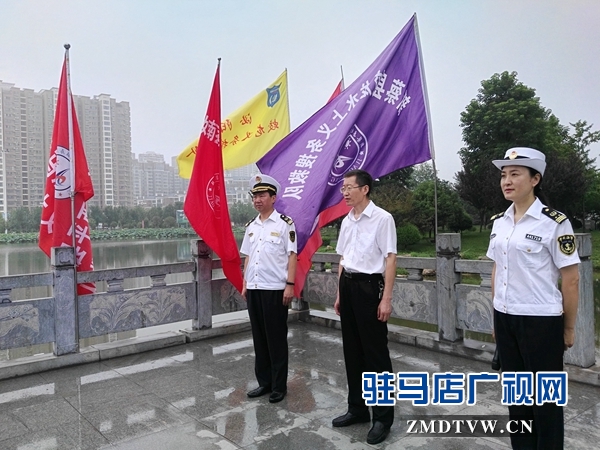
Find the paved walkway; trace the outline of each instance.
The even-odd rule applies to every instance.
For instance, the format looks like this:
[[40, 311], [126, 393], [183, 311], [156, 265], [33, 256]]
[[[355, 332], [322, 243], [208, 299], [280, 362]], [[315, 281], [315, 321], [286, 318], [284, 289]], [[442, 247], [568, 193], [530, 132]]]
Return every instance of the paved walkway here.
[[[406, 417], [413, 415], [446, 415], [459, 414], [506, 415], [506, 408], [500, 405], [500, 383], [486, 383], [478, 389], [477, 405], [414, 407], [404, 401], [396, 405], [396, 421], [388, 438], [384, 443], [371, 447], [365, 443], [370, 424], [362, 424], [340, 429], [331, 427], [331, 419], [346, 411], [346, 384], [340, 331], [301, 322], [290, 323], [290, 372], [287, 398], [279, 404], [270, 404], [267, 397], [247, 399], [246, 391], [257, 386], [253, 374], [253, 350], [250, 332], [245, 332], [175, 347], [8, 380], [0, 381], [0, 449], [38, 450], [43, 449], [219, 449], [345, 449], [383, 448], [388, 449], [509, 449], [508, 437], [425, 437], [406, 434]], [[569, 403], [565, 410], [566, 430], [566, 449], [600, 448], [600, 388], [571, 382], [569, 386]], [[394, 371], [461, 372], [489, 372], [489, 364], [473, 361], [390, 342]]]

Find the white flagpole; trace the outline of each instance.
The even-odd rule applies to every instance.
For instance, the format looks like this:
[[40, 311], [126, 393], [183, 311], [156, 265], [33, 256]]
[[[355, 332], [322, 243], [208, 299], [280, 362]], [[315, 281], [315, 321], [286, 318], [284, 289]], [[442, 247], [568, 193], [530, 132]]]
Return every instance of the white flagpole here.
[[73, 128], [72, 103], [70, 76], [70, 65], [69, 54], [70, 44], [64, 44], [65, 52], [66, 71], [67, 81], [67, 101], [68, 123], [69, 156], [70, 160], [70, 173], [71, 177], [70, 196], [71, 203], [72, 235], [72, 243], [75, 254], [75, 271], [77, 268], [76, 238], [75, 227], [75, 197], [74, 186], [76, 177], [75, 176], [75, 156]]
[[425, 103], [426, 114], [428, 123], [429, 139], [434, 176], [434, 219], [435, 235], [437, 240], [438, 226], [437, 182], [437, 171], [436, 167], [434, 145], [429, 101], [426, 81], [425, 76], [424, 65], [420, 37], [418, 29], [417, 14], [414, 14], [415, 19], [414, 26], [415, 30], [416, 42], [418, 50], [421, 80]]
[[345, 83], [344, 78], [343, 69], [342, 65], [340, 65], [341, 77], [341, 86], [342, 92], [345, 88]]
[[78, 312], [78, 303], [77, 299], [78, 295], [77, 282], [77, 257], [75, 211], [75, 194], [74, 190], [75, 180], [75, 154], [74, 141], [72, 101], [70, 77], [70, 65], [69, 54], [70, 44], [64, 44], [65, 52], [67, 95], [68, 130], [71, 182], [70, 191], [71, 209], [72, 231], [72, 244], [74, 252], [74, 290], [76, 299], [74, 304], [75, 316], [75, 332], [77, 340], [77, 351], [79, 348], [79, 335]]
[[291, 119], [290, 115], [289, 98], [289, 83], [287, 71], [287, 66], [284, 71], [285, 71], [285, 75], [286, 93], [287, 106], [288, 118], [288, 122], [290, 125], [290, 130], [291, 128]]

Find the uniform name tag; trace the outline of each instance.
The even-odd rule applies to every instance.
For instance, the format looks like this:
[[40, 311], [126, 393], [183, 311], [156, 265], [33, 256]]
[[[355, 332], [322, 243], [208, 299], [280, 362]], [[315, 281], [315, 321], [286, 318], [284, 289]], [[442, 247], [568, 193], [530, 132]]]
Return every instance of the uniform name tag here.
[[542, 237], [530, 234], [526, 234], [525, 238], [528, 239], [533, 240], [539, 242], [540, 242], [542, 241]]
[[273, 231], [269, 234], [272, 236], [278, 237], [281, 235], [277, 232]]

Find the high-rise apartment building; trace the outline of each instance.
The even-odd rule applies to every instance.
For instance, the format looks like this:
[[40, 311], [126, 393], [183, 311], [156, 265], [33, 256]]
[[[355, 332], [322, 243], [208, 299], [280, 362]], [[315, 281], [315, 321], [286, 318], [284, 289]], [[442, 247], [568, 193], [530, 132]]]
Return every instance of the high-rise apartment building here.
[[177, 166], [173, 167], [165, 162], [164, 155], [153, 152], [140, 153], [133, 163], [134, 193], [136, 204], [147, 206], [159, 206], [175, 202], [183, 202], [190, 180], [179, 178]]
[[19, 89], [12, 84], [0, 82], [0, 151], [1, 155], [0, 166], [0, 212], [5, 217], [10, 208], [25, 206], [39, 206], [43, 197], [46, 174], [47, 158], [45, 163], [40, 163], [44, 157], [44, 123], [43, 105], [42, 98], [29, 89]]
[[105, 93], [92, 98], [79, 96], [74, 96], [75, 105], [89, 168], [94, 186], [95, 196], [87, 203], [92, 206], [134, 206], [131, 140], [130, 109], [128, 102], [118, 102]]
[[[5, 218], [7, 213], [16, 208], [41, 206], [44, 194], [48, 160], [53, 128], [58, 89], [54, 88], [37, 92], [30, 89], [20, 89], [13, 84], [0, 81], [0, 212]], [[73, 96], [87, 160], [94, 185], [95, 195], [88, 203], [93, 206], [134, 206], [131, 140], [130, 110], [128, 102], [118, 102], [107, 94], [91, 97]]]
[[259, 173], [258, 167], [254, 163], [234, 169], [226, 170], [224, 174], [226, 194], [227, 194], [227, 201], [229, 205], [237, 203], [251, 203], [251, 197], [249, 194], [250, 178]]

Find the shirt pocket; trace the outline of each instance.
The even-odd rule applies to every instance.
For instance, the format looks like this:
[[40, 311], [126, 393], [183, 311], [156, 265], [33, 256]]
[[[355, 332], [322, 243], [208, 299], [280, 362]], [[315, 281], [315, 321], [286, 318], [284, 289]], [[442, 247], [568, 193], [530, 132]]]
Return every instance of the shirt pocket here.
[[358, 250], [363, 254], [366, 253], [370, 253], [374, 250], [376, 243], [376, 233], [359, 233], [356, 245]]
[[277, 254], [285, 253], [285, 249], [282, 243], [282, 238], [279, 236], [267, 236], [265, 240], [265, 251]]
[[518, 259], [519, 264], [530, 269], [540, 269], [544, 263], [547, 256], [542, 243], [529, 241], [524, 241], [522, 242], [518, 242], [516, 246]]

